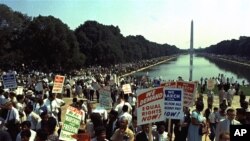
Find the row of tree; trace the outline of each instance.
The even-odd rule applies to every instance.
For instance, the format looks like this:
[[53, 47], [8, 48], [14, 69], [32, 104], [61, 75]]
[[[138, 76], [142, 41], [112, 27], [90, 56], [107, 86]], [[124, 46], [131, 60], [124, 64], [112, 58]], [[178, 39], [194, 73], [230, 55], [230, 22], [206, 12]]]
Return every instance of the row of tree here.
[[215, 54], [222, 55], [233, 55], [242, 57], [246, 57], [249, 58], [250, 56], [250, 37], [247, 37], [243, 36], [238, 39], [240, 40], [236, 40], [236, 39], [222, 41], [217, 44], [209, 46], [209, 47], [202, 49], [195, 50], [198, 52], [203, 52]]
[[98, 65], [109, 66], [115, 64], [136, 61], [144, 59], [148, 59], [175, 54], [181, 51], [175, 46], [164, 44], [159, 44], [149, 41], [142, 36], [130, 36], [124, 37], [121, 33], [119, 27], [111, 25], [109, 26], [101, 24], [95, 21], [87, 21], [73, 31], [59, 19], [52, 16], [46, 16], [30, 17], [19, 12], [14, 11], [6, 5], [0, 5], [0, 69], [10, 69], [13, 67], [23, 67], [28, 66], [29, 69], [37, 69], [45, 71], [54, 70], [64, 70], [66, 71], [81, 68], [90, 65]]

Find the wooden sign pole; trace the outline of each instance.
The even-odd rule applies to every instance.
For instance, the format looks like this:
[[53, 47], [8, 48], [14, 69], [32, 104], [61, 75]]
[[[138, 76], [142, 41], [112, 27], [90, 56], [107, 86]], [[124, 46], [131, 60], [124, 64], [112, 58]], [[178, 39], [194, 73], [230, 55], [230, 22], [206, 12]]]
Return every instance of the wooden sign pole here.
[[149, 123], [149, 141], [153, 141], [152, 132], [152, 123]]
[[171, 119], [168, 119], [168, 132], [170, 139], [169, 137], [169, 141], [172, 141], [172, 137], [171, 128]]

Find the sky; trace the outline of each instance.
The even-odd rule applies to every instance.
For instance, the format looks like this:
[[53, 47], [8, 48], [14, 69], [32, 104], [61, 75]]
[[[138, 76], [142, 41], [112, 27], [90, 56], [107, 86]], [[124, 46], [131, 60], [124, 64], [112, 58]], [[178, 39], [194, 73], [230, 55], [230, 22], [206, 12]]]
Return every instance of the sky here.
[[188, 49], [190, 46], [191, 21], [193, 20], [194, 24], [194, 48], [202, 48], [219, 43], [224, 40], [239, 39], [240, 36], [250, 36], [250, 17], [250, 0], [0, 0], [0, 4], [5, 4], [10, 7], [15, 11], [18, 11], [29, 16], [34, 17], [39, 15], [46, 16], [51, 15], [59, 19], [73, 30], [88, 20], [93, 20], [105, 25], [113, 25], [119, 27], [123, 36], [134, 35], [143, 35], [147, 40], [161, 44], [166, 44], [174, 45], [182, 49]]

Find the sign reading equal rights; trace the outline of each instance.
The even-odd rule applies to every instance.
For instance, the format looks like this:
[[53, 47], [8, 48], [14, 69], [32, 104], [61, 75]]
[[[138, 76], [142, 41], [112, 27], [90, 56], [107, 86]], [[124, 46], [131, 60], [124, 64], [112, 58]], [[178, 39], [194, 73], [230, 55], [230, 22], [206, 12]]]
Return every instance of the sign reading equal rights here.
[[141, 125], [154, 122], [163, 121], [164, 119], [164, 98], [163, 87], [156, 87], [158, 88], [149, 89], [145, 90], [145, 91], [138, 94], [137, 97], [138, 101], [137, 106], [137, 119], [138, 117], [137, 124], [140, 125]]

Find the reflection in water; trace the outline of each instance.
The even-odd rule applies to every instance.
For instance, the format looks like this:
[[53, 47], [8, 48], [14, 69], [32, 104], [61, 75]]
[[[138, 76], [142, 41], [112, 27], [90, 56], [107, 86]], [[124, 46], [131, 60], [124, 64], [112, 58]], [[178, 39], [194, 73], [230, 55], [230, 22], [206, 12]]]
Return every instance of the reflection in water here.
[[215, 59], [210, 57], [206, 57], [207, 60], [212, 63], [216, 65], [217, 67], [226, 71], [229, 71], [234, 73], [237, 74], [238, 77], [241, 78], [245, 78], [249, 81], [247, 82], [250, 82], [250, 68], [239, 64], [233, 63], [228, 61], [218, 60], [220, 59]]
[[[201, 77], [206, 78], [218, 77], [218, 74], [224, 74], [224, 76], [231, 78], [233, 77], [235, 81], [242, 82], [242, 80], [247, 80], [246, 83], [250, 82], [250, 74], [248, 74], [249, 70], [245, 67], [243, 67], [239, 65], [234, 64], [225, 62], [221, 60], [215, 60], [210, 58], [210, 59], [204, 57], [194, 56], [193, 77], [193, 81], [199, 81]], [[142, 71], [138, 72], [133, 75], [136, 77], [140, 77], [144, 75], [148, 74], [149, 78], [153, 79], [155, 78], [159, 78], [159, 77], [164, 80], [175, 80], [180, 76], [185, 80], [189, 80], [189, 68], [190, 70], [189, 61], [189, 55], [181, 55], [175, 59]]]

